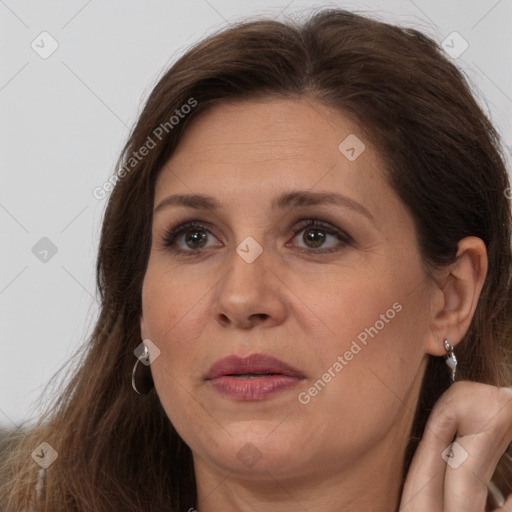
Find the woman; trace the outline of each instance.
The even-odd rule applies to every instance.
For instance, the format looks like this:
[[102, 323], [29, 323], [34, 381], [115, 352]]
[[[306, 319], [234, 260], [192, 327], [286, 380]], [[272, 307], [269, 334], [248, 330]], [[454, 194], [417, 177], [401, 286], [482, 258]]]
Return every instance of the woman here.
[[[105, 215], [98, 259], [98, 281], [102, 302], [100, 317], [80, 366], [50, 417], [20, 443], [12, 458], [15, 482], [5, 499], [8, 510], [197, 510], [201, 512], [224, 510], [415, 510], [485, 510], [486, 487], [501, 457], [492, 494], [510, 492], [511, 461], [502, 456], [512, 438], [510, 347], [510, 206], [507, 197], [508, 179], [495, 130], [475, 102], [461, 74], [426, 36], [343, 11], [322, 11], [302, 26], [266, 21], [241, 24], [206, 39], [180, 58], [156, 85], [126, 145], [115, 178], [94, 192], [97, 197], [114, 186]], [[28, 455], [44, 440], [59, 456], [47, 469], [36, 494], [37, 471]]]

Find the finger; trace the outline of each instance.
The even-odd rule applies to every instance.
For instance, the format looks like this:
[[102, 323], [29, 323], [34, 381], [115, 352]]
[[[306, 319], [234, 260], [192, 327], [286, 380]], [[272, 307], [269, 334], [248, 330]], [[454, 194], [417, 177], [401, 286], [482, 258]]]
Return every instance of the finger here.
[[[491, 479], [498, 462], [510, 442], [512, 435], [512, 392], [506, 389], [480, 385], [479, 392], [482, 397], [482, 402], [476, 401], [467, 396], [458, 398], [456, 407], [449, 402], [458, 418], [458, 436], [452, 447], [453, 456], [447, 460], [444, 511], [449, 512], [458, 512], [462, 510], [470, 512], [478, 512], [484, 509], [487, 497], [487, 484]], [[471, 392], [471, 386], [465, 389]]]
[[[490, 479], [498, 461], [512, 436], [512, 391], [482, 384], [466, 382], [460, 382], [453, 385], [438, 401], [427, 423], [423, 437], [414, 457], [405, 483], [400, 510], [404, 512], [411, 510], [419, 512], [438, 510], [458, 512], [480, 512], [484, 509], [487, 493], [486, 484]], [[451, 443], [457, 431], [460, 437], [455, 445]]]
[[443, 452], [455, 436], [457, 429], [457, 415], [453, 408], [444, 406], [451, 396], [445, 393], [438, 401], [427, 422], [422, 439], [418, 446], [407, 475], [401, 502], [400, 512], [429, 512], [433, 510], [443, 510], [446, 463], [442, 456]]
[[474, 446], [478, 443], [478, 439], [467, 437], [463, 438], [457, 438], [451, 446], [450, 450], [452, 454], [447, 463], [445, 482], [445, 501], [443, 511], [448, 512], [480, 512], [485, 509], [487, 498], [487, 481], [478, 476], [477, 468], [486, 464], [477, 460], [475, 453], [478, 448]]
[[400, 507], [400, 512], [429, 512], [433, 510], [442, 510], [444, 488], [445, 472], [445, 466], [438, 463], [439, 452], [431, 438], [427, 439], [423, 438], [416, 451], [407, 475], [402, 495]]

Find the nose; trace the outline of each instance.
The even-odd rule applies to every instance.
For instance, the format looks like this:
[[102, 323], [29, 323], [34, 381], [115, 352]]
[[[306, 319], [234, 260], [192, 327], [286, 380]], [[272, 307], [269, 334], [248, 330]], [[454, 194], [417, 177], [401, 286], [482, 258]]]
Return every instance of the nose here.
[[265, 327], [270, 327], [278, 325], [284, 321], [287, 309], [282, 281], [276, 277], [276, 270], [270, 266], [270, 259], [264, 249], [262, 254], [255, 260], [250, 263], [246, 262], [235, 250], [230, 257], [228, 270], [215, 289], [214, 299], [212, 303], [213, 313], [216, 322], [223, 327], [246, 329], [258, 326]]

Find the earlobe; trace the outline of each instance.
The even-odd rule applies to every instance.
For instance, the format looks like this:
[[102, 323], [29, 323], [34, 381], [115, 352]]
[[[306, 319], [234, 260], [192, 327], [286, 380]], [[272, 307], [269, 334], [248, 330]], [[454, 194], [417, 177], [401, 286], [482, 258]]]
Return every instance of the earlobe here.
[[487, 252], [484, 242], [479, 238], [471, 236], [463, 239], [459, 242], [456, 259], [443, 273], [444, 277], [436, 293], [441, 294], [438, 301], [439, 306], [432, 311], [432, 320], [431, 331], [433, 335], [428, 338], [425, 351], [431, 355], [440, 356], [446, 355], [444, 340], [448, 339], [453, 348], [457, 345], [469, 329], [487, 273]]
[[148, 338], [149, 338], [145, 324], [144, 318], [143, 314], [141, 314], [140, 319], [140, 323], [141, 339], [144, 340]]

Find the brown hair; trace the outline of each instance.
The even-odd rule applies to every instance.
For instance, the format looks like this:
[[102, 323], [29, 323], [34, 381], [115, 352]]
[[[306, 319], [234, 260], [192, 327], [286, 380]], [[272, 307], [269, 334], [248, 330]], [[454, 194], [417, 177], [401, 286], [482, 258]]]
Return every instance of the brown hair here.
[[[174, 430], [154, 390], [146, 396], [136, 396], [130, 384], [135, 349], [140, 343], [141, 289], [150, 249], [155, 180], [164, 163], [169, 159], [188, 125], [198, 115], [220, 102], [258, 97], [306, 97], [332, 107], [357, 122], [363, 134], [376, 146], [386, 164], [385, 177], [412, 214], [426, 268], [441, 267], [453, 261], [459, 240], [473, 234], [487, 244], [489, 270], [470, 329], [457, 348], [460, 378], [501, 386], [511, 386], [511, 213], [506, 191], [509, 185], [498, 134], [475, 100], [463, 75], [449, 60], [434, 41], [414, 29], [401, 28], [346, 11], [325, 9], [301, 24], [261, 20], [241, 23], [206, 38], [181, 57], [162, 77], [150, 95], [117, 164], [116, 182], [105, 211], [97, 264], [97, 282], [101, 299], [100, 317], [66, 388], [35, 427], [18, 439], [4, 472], [12, 480], [1, 492], [6, 510], [126, 512], [187, 510], [195, 505], [195, 484], [191, 452]], [[448, 371], [442, 358], [431, 357], [425, 376], [404, 468], [405, 473], [432, 406], [449, 384]], [[34, 501], [38, 467], [29, 455], [42, 440], [48, 442], [58, 453], [58, 460], [48, 468], [40, 505]], [[176, 123], [169, 123], [170, 117], [192, 100], [198, 103]], [[142, 159], [130, 160], [149, 139], [156, 144]], [[510, 468], [504, 469], [510, 482]]]

